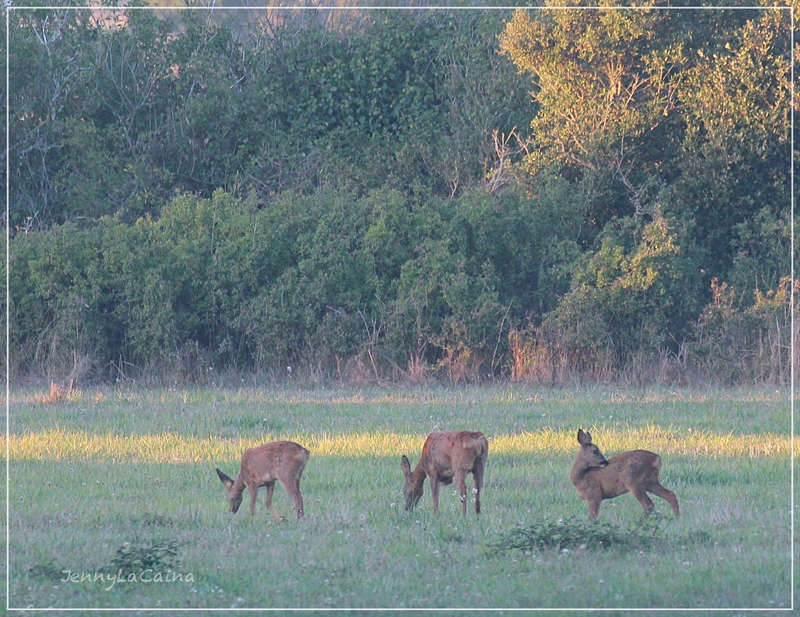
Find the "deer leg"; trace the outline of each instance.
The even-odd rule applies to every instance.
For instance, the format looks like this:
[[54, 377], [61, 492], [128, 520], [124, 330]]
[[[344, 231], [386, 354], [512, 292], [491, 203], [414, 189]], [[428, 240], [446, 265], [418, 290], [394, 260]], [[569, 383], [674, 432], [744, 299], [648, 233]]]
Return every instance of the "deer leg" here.
[[461, 502], [462, 506], [462, 515], [466, 517], [467, 499], [467, 494], [465, 478], [466, 474], [460, 470], [455, 473], [455, 481], [458, 488]]
[[632, 487], [631, 492], [640, 503], [642, 505], [645, 515], [649, 515], [651, 513], [655, 506], [654, 502], [650, 499], [646, 492], [644, 488], [638, 487]]
[[679, 518], [680, 515], [678, 502], [675, 494], [671, 491], [659, 484], [651, 484], [646, 488], [649, 492], [658, 496], [666, 500], [672, 508], [676, 518]]
[[250, 505], [251, 515], [254, 515], [255, 511], [255, 508], [257, 497], [258, 486], [255, 484], [248, 484], [247, 486], [250, 498]]
[[434, 514], [438, 514], [439, 498], [439, 483], [438, 479], [435, 475], [430, 477], [431, 490], [432, 494], [433, 502], [433, 510]]
[[482, 465], [477, 465], [473, 471], [473, 478], [475, 490], [475, 509], [476, 515], [480, 514], [481, 507], [480, 500], [480, 494], [483, 483], [483, 476], [484, 470]]
[[589, 509], [588, 519], [591, 521], [596, 519], [598, 515], [599, 510], [601, 503], [602, 499], [590, 499], [592, 500], [587, 500]]
[[301, 479], [297, 478], [296, 479], [280, 480], [287, 492], [294, 502], [296, 513], [298, 520], [304, 520], [304, 510], [303, 501], [299, 486], [300, 480]]
[[297, 515], [300, 520], [304, 519], [304, 506], [301, 492], [299, 487], [300, 483], [300, 478], [297, 478], [295, 484], [298, 498], [296, 502], [297, 509]]
[[280, 520], [284, 520], [284, 517], [279, 514], [272, 506], [272, 500], [274, 492], [275, 483], [273, 482], [266, 484], [266, 507], [274, 516]]

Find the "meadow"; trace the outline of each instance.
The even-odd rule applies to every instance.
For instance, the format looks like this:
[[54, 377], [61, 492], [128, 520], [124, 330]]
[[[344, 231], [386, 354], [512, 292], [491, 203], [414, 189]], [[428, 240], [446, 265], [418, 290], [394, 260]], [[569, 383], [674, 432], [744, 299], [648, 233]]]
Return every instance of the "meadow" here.
[[[305, 388], [299, 387], [183, 390], [86, 389], [54, 404], [38, 391], [12, 391], [9, 402], [9, 606], [44, 608], [283, 608], [348, 609], [338, 614], [357, 614], [366, 609], [502, 609], [653, 609], [688, 608], [789, 609], [792, 605], [791, 405], [786, 390], [623, 390], [612, 388], [541, 390], [515, 386], [448, 388]], [[589, 430], [607, 457], [628, 449], [645, 448], [663, 455], [662, 483], [678, 495], [682, 516], [675, 521], [665, 501], [655, 498], [659, 536], [648, 545], [498, 551], [493, 546], [510, 531], [537, 522], [584, 521], [588, 510], [569, 480], [579, 426]], [[399, 457], [405, 453], [416, 465], [425, 436], [433, 430], [482, 430], [491, 443], [480, 515], [463, 518], [451, 485], [442, 491], [439, 517], [433, 517], [429, 486], [416, 510], [404, 511]], [[243, 449], [278, 438], [296, 440], [312, 452], [301, 483], [307, 519], [299, 524], [284, 489], [277, 485], [273, 505], [289, 519], [280, 523], [265, 510], [262, 490], [253, 517], [246, 506], [236, 515], [229, 514], [215, 467], [235, 477]], [[642, 519], [639, 503], [629, 494], [602, 503], [598, 523], [628, 529]]]

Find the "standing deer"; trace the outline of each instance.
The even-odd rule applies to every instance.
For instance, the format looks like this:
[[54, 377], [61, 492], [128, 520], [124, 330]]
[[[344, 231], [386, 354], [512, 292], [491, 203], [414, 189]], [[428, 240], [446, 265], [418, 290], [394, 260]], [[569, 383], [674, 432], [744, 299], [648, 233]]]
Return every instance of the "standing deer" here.
[[404, 454], [401, 459], [401, 466], [405, 479], [403, 491], [406, 502], [406, 510], [412, 510], [423, 496], [423, 485], [426, 475], [430, 480], [434, 513], [438, 515], [439, 489], [440, 485], [450, 485], [454, 480], [459, 490], [463, 516], [466, 516], [467, 501], [465, 480], [468, 473], [472, 473], [475, 489], [475, 512], [480, 515], [480, 492], [482, 487], [484, 470], [488, 454], [488, 441], [481, 432], [457, 431], [430, 433], [423, 446], [421, 458], [413, 472], [408, 459]]
[[678, 501], [674, 493], [661, 485], [659, 477], [663, 459], [657, 454], [643, 450], [636, 450], [622, 453], [607, 460], [592, 441], [590, 433], [579, 429], [577, 438], [581, 448], [571, 471], [570, 477], [581, 498], [589, 503], [589, 521], [596, 518], [602, 500], [614, 498], [630, 491], [642, 505], [646, 516], [654, 509], [654, 504], [647, 494], [649, 492], [666, 500], [671, 506], [676, 517], [680, 517]]
[[266, 486], [266, 506], [272, 514], [280, 520], [285, 520], [272, 506], [273, 493], [276, 480], [280, 482], [294, 502], [298, 519], [304, 519], [303, 501], [299, 486], [302, 473], [310, 455], [308, 450], [296, 443], [289, 441], [276, 441], [246, 450], [242, 457], [240, 471], [235, 481], [216, 468], [217, 475], [226, 487], [226, 496], [231, 512], [236, 513], [241, 505], [244, 488], [249, 490], [251, 515], [254, 514], [258, 488]]

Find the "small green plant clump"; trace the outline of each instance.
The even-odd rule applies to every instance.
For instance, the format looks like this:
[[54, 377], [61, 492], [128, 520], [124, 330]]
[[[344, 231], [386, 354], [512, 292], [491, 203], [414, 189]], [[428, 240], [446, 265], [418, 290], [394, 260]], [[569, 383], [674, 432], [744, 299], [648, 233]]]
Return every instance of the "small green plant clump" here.
[[138, 573], [149, 570], [156, 571], [177, 570], [181, 562], [177, 551], [184, 544], [174, 541], [153, 541], [137, 546], [132, 543], [127, 543], [119, 548], [111, 562], [112, 570], [126, 575], [130, 573]]
[[530, 552], [551, 549], [602, 549], [613, 548], [624, 550], [650, 548], [655, 542], [664, 538], [668, 519], [660, 515], [643, 518], [626, 529], [612, 523], [587, 522], [574, 516], [553, 521], [538, 521], [526, 526], [520, 526], [501, 536], [490, 545], [490, 552], [494, 554], [517, 550], [524, 552]]

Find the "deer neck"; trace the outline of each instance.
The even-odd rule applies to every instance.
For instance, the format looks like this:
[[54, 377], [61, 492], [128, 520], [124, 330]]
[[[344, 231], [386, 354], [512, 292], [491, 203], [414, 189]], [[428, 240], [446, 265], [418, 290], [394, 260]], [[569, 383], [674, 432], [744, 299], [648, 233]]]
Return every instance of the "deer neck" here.
[[410, 476], [416, 488], [422, 486], [427, 474], [422, 462], [422, 460], [420, 460]]
[[239, 496], [243, 494], [244, 489], [246, 485], [244, 481], [241, 471], [237, 476], [231, 488], [232, 495]]
[[588, 465], [579, 459], [577, 459], [573, 465], [570, 475], [571, 480], [574, 485], [577, 486], [583, 483], [592, 472], [600, 470], [601, 468]]

